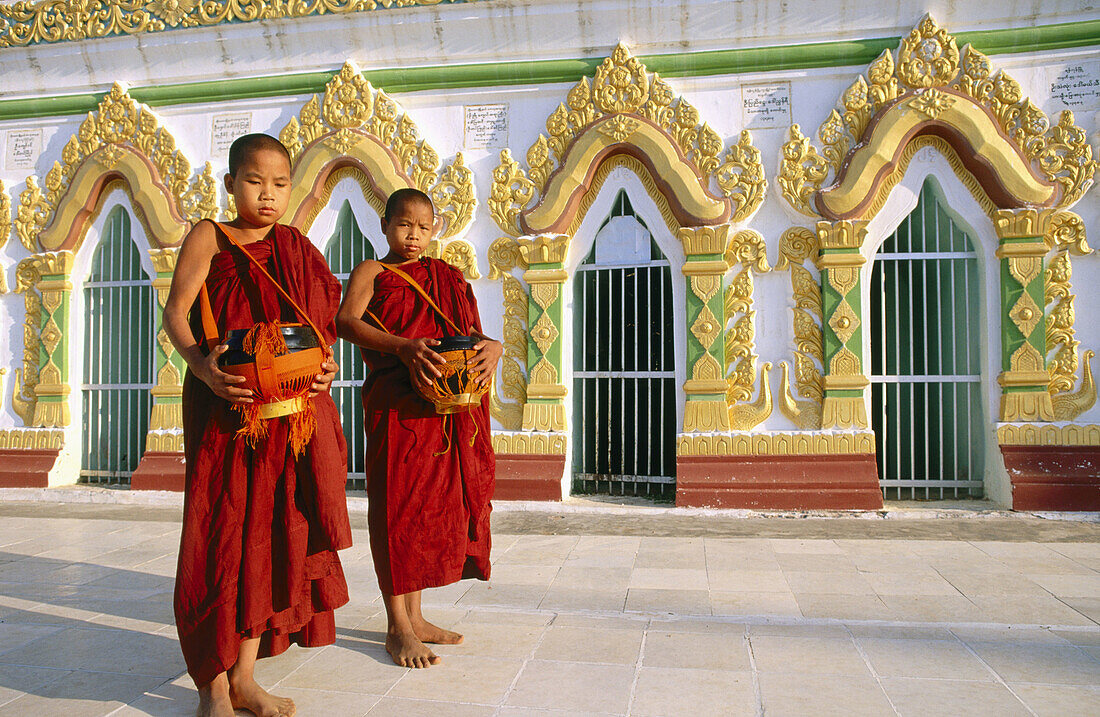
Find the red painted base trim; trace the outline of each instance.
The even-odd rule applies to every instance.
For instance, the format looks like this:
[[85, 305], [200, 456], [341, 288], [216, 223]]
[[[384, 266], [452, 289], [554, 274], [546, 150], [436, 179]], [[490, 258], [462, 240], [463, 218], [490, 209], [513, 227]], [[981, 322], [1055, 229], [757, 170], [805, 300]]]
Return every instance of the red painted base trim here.
[[839, 509], [870, 510], [881, 509], [883, 505], [874, 454], [861, 455], [678, 457], [676, 506], [754, 509]]
[[138, 467], [131, 477], [131, 490], [150, 490], [183, 491], [185, 486], [185, 470], [183, 453], [176, 453], [146, 452], [142, 458]]
[[562, 479], [565, 467], [565, 455], [533, 455], [499, 454], [496, 457], [496, 480], [493, 500], [505, 500], [562, 501]]
[[0, 487], [29, 487], [38, 488], [47, 487], [49, 474], [61, 450], [42, 450], [0, 449]]
[[1012, 509], [1017, 510], [1084, 511], [1100, 511], [1100, 447], [1074, 446], [1001, 446], [1002, 455], [1012, 486]]

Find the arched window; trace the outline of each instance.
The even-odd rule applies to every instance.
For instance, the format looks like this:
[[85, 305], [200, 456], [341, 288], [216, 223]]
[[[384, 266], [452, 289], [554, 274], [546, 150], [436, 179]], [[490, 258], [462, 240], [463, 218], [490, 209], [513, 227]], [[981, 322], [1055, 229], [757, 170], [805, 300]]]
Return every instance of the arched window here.
[[626, 193], [619, 191], [610, 214], [598, 230], [591, 252], [578, 267], [574, 287], [573, 492], [645, 495], [672, 500], [675, 494], [675, 458], [676, 402], [671, 271], [668, 263], [644, 223], [636, 216]]
[[154, 370], [154, 319], [155, 303], [152, 285], [140, 262], [140, 250], [131, 238], [131, 218], [123, 206], [116, 206], [107, 217], [83, 290], [85, 308], [82, 398], [83, 431], [80, 481], [91, 483], [128, 483], [143, 454], [150, 412]]
[[916, 207], [875, 255], [870, 292], [872, 327], [872, 423], [875, 434], [880, 483], [888, 499], [944, 499], [982, 496], [985, 438], [981, 393], [981, 331], [978, 264], [972, 241], [942, 208], [930, 183], [924, 184]]

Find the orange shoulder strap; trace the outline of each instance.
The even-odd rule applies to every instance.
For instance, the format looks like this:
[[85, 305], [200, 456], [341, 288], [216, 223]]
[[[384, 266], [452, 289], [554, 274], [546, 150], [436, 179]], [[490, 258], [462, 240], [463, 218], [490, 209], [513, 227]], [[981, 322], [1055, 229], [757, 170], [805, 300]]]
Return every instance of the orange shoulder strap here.
[[[395, 273], [409, 283], [413, 288], [448, 325], [458, 335], [463, 335], [465, 332], [456, 325], [450, 318], [446, 316], [426, 291], [413, 278], [403, 271], [395, 267], [384, 264], [381, 264], [383, 269]], [[372, 318], [378, 319], [372, 315]]]
[[[229, 227], [217, 222], [213, 222], [237, 248], [241, 250], [244, 254], [274, 286], [280, 294], [315, 333], [319, 341], [324, 344], [323, 334], [313, 322], [309, 316], [270, 274], [262, 264], [250, 254], [243, 244], [237, 241], [230, 231]], [[210, 344], [211, 339], [218, 341], [218, 334], [206, 286], [204, 281], [200, 291], [200, 309], [202, 316], [204, 334], [208, 344], [208, 348], [214, 348]]]

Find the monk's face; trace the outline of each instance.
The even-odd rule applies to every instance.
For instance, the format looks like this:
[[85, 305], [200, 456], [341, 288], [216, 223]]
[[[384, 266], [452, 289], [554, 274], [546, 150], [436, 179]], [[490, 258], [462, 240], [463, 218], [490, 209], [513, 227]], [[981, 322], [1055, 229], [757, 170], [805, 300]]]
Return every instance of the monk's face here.
[[419, 258], [427, 247], [432, 238], [434, 229], [434, 215], [431, 205], [421, 201], [412, 200], [400, 203], [391, 217], [382, 219], [381, 227], [386, 236], [391, 255], [398, 257], [405, 261], [411, 261]]
[[283, 153], [270, 149], [257, 149], [247, 154], [234, 175], [225, 175], [225, 188], [233, 195], [239, 218], [252, 226], [263, 227], [276, 223], [287, 210], [291, 188], [289, 162]]

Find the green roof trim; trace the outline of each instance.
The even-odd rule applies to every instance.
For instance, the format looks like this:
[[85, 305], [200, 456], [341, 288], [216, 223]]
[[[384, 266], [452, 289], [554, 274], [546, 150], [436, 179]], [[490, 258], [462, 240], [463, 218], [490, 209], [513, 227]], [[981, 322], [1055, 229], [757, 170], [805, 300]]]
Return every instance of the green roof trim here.
[[[849, 41], [645, 56], [638, 56], [648, 69], [667, 78], [706, 76], [869, 65], [884, 50], [898, 48], [901, 37]], [[595, 58], [432, 66], [401, 69], [365, 70], [363, 74], [375, 86], [391, 94], [421, 91], [577, 82], [582, 76], [592, 76], [603, 57]], [[130, 88], [131, 97], [152, 107], [210, 102], [212, 98], [224, 101], [319, 93], [339, 68], [333, 71]], [[987, 55], [1038, 52], [1100, 45], [1100, 20], [1022, 28], [958, 33], [954, 35], [959, 44], [969, 43]], [[99, 93], [81, 93], [72, 95], [0, 100], [0, 121], [84, 114], [95, 110], [103, 95]]]

